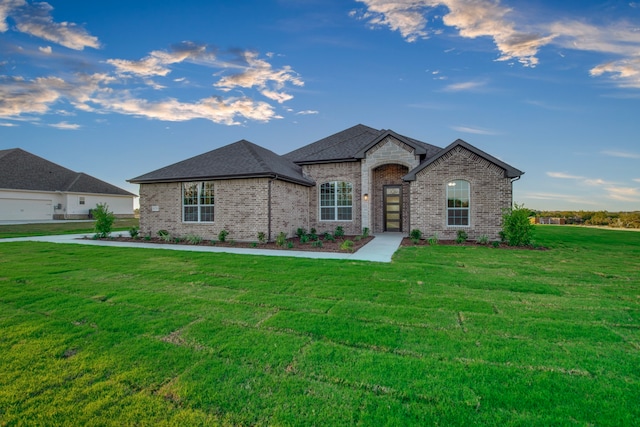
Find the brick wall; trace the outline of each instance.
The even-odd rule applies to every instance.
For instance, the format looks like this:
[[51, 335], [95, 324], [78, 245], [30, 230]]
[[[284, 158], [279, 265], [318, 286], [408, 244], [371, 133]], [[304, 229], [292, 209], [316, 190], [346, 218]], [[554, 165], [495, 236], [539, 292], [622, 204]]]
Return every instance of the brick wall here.
[[[461, 147], [456, 147], [417, 174], [415, 181], [411, 182], [410, 191], [412, 212], [410, 227], [420, 229], [427, 238], [437, 233], [439, 239], [455, 239], [457, 230], [462, 229], [468, 233], [470, 239], [476, 239], [485, 234], [491, 239], [497, 239], [501, 228], [502, 209], [511, 207], [512, 193], [511, 179], [504, 177], [504, 170], [490, 162]], [[446, 196], [447, 183], [459, 179], [470, 182], [470, 225], [466, 227], [447, 227]]]
[[270, 240], [274, 240], [280, 232], [285, 232], [290, 237], [295, 235], [295, 231], [300, 227], [309, 230], [309, 198], [311, 193], [315, 191], [315, 187], [307, 187], [282, 181], [273, 181], [271, 184], [271, 197], [272, 201], [271, 206], [272, 216]]
[[[361, 185], [361, 171], [359, 162], [345, 162], [337, 163], [306, 165], [303, 166], [303, 173], [316, 182], [316, 186], [310, 188], [309, 199], [309, 228], [316, 228], [317, 232], [334, 231], [337, 226], [343, 226], [345, 234], [354, 235], [358, 235], [362, 233], [361, 210], [361, 202], [362, 198]], [[321, 184], [329, 181], [339, 181], [350, 182], [353, 186], [352, 221], [319, 221], [319, 193]]]

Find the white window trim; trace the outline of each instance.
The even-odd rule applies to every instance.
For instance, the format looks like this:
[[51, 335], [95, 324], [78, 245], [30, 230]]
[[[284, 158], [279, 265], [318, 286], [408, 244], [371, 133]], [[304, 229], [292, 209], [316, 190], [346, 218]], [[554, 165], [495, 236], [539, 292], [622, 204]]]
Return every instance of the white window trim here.
[[[456, 178], [447, 181], [445, 185], [446, 185], [445, 194], [445, 217], [446, 227], [451, 228], [471, 228], [471, 208], [472, 204], [471, 197], [471, 182], [468, 180], [460, 178]], [[469, 206], [465, 208], [449, 208], [448, 204], [449, 196], [449, 184], [456, 181], [465, 181], [468, 185], [468, 202]], [[466, 225], [460, 225], [452, 224], [454, 225], [449, 224], [449, 209], [467, 209], [467, 217], [468, 221]]]
[[[190, 224], [198, 223], [202, 223], [209, 224], [215, 222], [215, 185], [213, 185], [214, 191], [213, 189], [214, 200], [213, 204], [200, 204], [203, 188], [205, 183], [209, 183], [214, 184], [213, 181], [195, 181], [193, 182], [185, 182], [181, 183], [181, 210], [182, 222]], [[185, 205], [185, 184], [197, 184], [198, 188], [197, 200], [197, 204], [189, 205]], [[198, 218], [197, 221], [189, 221], [185, 220], [185, 207], [197, 207], [197, 214]], [[201, 207], [213, 207], [213, 221], [201, 221]]]
[[[319, 222], [354, 222], [354, 202], [353, 204], [354, 196], [354, 186], [352, 182], [346, 181], [341, 181], [335, 180], [333, 181], [328, 181], [324, 182], [319, 186], [320, 190], [318, 193], [318, 218]], [[326, 184], [331, 184], [336, 186], [341, 183], [345, 183], [349, 184], [351, 191], [351, 205], [345, 206], [338, 206], [338, 191], [335, 192], [334, 200], [334, 204], [331, 206], [322, 206], [322, 186]], [[338, 208], [345, 208], [347, 207], [351, 208], [351, 219], [347, 220], [342, 219], [338, 219]], [[322, 208], [334, 208], [334, 219], [322, 219]]]

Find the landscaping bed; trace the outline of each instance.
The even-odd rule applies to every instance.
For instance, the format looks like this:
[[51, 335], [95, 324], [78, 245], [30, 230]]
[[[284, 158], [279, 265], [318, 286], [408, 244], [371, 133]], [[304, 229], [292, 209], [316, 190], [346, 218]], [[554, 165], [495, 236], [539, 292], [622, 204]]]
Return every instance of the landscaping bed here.
[[[352, 235], [346, 235], [332, 240], [320, 238], [319, 240], [302, 242], [299, 237], [294, 237], [286, 239], [284, 244], [280, 245], [275, 242], [252, 242], [228, 240], [223, 242], [218, 240], [202, 240], [183, 238], [172, 238], [168, 239], [159, 237], [111, 237], [101, 238], [101, 240], [141, 243], [150, 243], [162, 245], [177, 245], [175, 244], [198, 246], [229, 247], [253, 249], [282, 250], [326, 252], [355, 252], [373, 239], [373, 235], [365, 237]], [[352, 242], [352, 245], [344, 242], [348, 241]], [[95, 237], [85, 237], [89, 239]], [[321, 244], [316, 243], [320, 240]]]
[[474, 240], [467, 240], [462, 242], [458, 242], [455, 240], [437, 240], [437, 242], [431, 242], [427, 239], [421, 239], [415, 242], [409, 237], [404, 237], [400, 246], [439, 246], [437, 245], [446, 246], [466, 246], [487, 247], [499, 249], [510, 249], [533, 250], [547, 250], [549, 249], [538, 245], [522, 246], [512, 246], [505, 242], [498, 241], [494, 241], [486, 243], [482, 243]]

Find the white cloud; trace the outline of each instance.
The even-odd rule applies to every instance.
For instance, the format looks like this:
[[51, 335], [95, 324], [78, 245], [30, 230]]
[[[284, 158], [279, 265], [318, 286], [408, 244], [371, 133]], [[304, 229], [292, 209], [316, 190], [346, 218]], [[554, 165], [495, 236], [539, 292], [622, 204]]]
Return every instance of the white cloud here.
[[[636, 25], [624, 21], [612, 22], [602, 25], [596, 25], [574, 19], [549, 19], [544, 16], [528, 16], [527, 22], [512, 8], [504, 6], [497, 0], [357, 0], [366, 5], [366, 12], [358, 14], [354, 12], [349, 15], [366, 20], [372, 26], [384, 26], [399, 32], [409, 43], [438, 33], [427, 29], [429, 13], [435, 20], [439, 17], [437, 8], [444, 7], [448, 10], [442, 16], [443, 25], [457, 29], [459, 36], [466, 38], [490, 37], [500, 53], [498, 60], [516, 60], [525, 66], [536, 66], [539, 62], [537, 55], [542, 47], [552, 44], [566, 49], [604, 53], [620, 57], [592, 68], [589, 73], [594, 77], [607, 75], [619, 86], [625, 88], [640, 88], [640, 33]], [[628, 6], [637, 8], [638, 2], [631, 2]]]
[[14, 127], [19, 126], [13, 123], [4, 122], [0, 122], [0, 126], [3, 127]]
[[295, 71], [292, 70], [290, 66], [285, 66], [278, 70], [273, 68], [271, 64], [264, 60], [258, 58], [258, 53], [251, 51], [238, 52], [241, 62], [236, 66], [242, 68], [241, 72], [227, 76], [223, 76], [214, 86], [226, 92], [236, 88], [255, 88], [264, 96], [280, 103], [289, 100], [293, 97], [283, 91], [286, 84], [290, 83], [296, 86], [303, 86], [304, 83]]
[[0, 31], [4, 32], [8, 30], [6, 19], [10, 15], [16, 23], [16, 29], [20, 32], [24, 33], [76, 50], [82, 50], [86, 47], [99, 48], [100, 44], [97, 37], [91, 35], [83, 28], [74, 23], [66, 22], [55, 22], [51, 14], [53, 8], [49, 3], [43, 2], [38, 2], [28, 3], [24, 1], [8, 0], [4, 0], [0, 7]]
[[467, 81], [469, 82], [464, 82], [449, 84], [442, 90], [451, 92], [466, 91], [475, 91], [480, 89], [486, 85], [486, 82], [478, 81]]
[[360, 17], [373, 26], [387, 26], [394, 31], [399, 31], [407, 41], [412, 42], [428, 36], [426, 15], [439, 7], [446, 7], [449, 11], [442, 16], [442, 20], [445, 25], [456, 28], [461, 36], [467, 38], [488, 37], [492, 38], [501, 55], [498, 60], [506, 60], [515, 59], [526, 66], [535, 66], [538, 62], [536, 55], [540, 47], [550, 43], [553, 39], [553, 35], [541, 35], [536, 32], [517, 30], [514, 23], [507, 18], [512, 9], [501, 6], [498, 1], [486, 0], [394, 0], [357, 0], [367, 5], [367, 11]]
[[216, 56], [213, 52], [209, 51], [207, 45], [199, 45], [192, 42], [184, 42], [175, 46], [169, 51], [153, 51], [146, 57], [140, 60], [110, 59], [106, 61], [115, 67], [118, 74], [124, 75], [128, 74], [145, 77], [158, 76], [165, 76], [171, 72], [169, 65], [186, 61], [190, 61], [194, 62], [203, 61], [207, 62], [214, 61]]
[[549, 177], [561, 179], [570, 179], [581, 180], [586, 178], [583, 178], [585, 177], [572, 175], [561, 172], [546, 172]]
[[588, 178], [583, 176], [579, 176], [567, 174], [563, 172], [547, 172], [547, 176], [558, 179], [569, 179], [579, 181], [586, 185], [591, 186], [599, 186], [612, 185], [615, 183], [608, 181], [598, 178]]
[[50, 54], [52, 53], [52, 49], [51, 46], [47, 46], [45, 47], [39, 47], [38, 50], [43, 53], [46, 54]]
[[609, 198], [619, 201], [628, 202], [640, 202], [640, 188], [622, 187], [610, 187], [606, 189], [609, 193]]
[[636, 153], [625, 152], [619, 151], [614, 151], [606, 150], [608, 151], [603, 151], [602, 153], [609, 156], [616, 157], [634, 159], [640, 159], [640, 154]]
[[494, 131], [475, 127], [461, 126], [452, 126], [452, 129], [460, 132], [473, 134], [486, 135], [496, 135], [499, 133]]
[[297, 115], [314, 115], [319, 114], [319, 112], [314, 110], [305, 110], [294, 113]]
[[82, 126], [78, 124], [72, 124], [64, 121], [54, 124], [50, 124], [49, 126], [57, 129], [64, 130], [76, 130], [78, 129]]

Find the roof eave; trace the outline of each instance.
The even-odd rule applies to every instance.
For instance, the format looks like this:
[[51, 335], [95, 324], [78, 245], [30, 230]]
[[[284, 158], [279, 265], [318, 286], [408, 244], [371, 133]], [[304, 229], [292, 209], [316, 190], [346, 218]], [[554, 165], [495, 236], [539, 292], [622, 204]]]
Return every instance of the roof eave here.
[[218, 180], [244, 179], [257, 178], [264, 178], [277, 179], [294, 183], [306, 186], [313, 186], [316, 184], [309, 180], [292, 177], [286, 175], [282, 175], [274, 173], [257, 173], [255, 174], [243, 174], [214, 176], [201, 176], [179, 177], [175, 177], [159, 179], [140, 179], [134, 178], [126, 181], [135, 184], [169, 183], [172, 182], [188, 182], [196, 180], [209, 180], [213, 181]]

